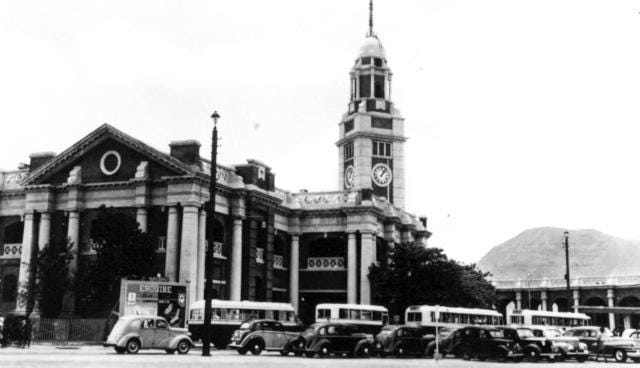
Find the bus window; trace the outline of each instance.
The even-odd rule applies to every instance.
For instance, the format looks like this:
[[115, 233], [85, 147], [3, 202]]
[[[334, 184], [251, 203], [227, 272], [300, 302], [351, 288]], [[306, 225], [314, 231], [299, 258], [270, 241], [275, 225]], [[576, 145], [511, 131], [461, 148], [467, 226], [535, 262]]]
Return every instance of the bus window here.
[[407, 321], [410, 322], [418, 322], [422, 321], [422, 314], [419, 312], [411, 312], [407, 313]]
[[372, 311], [367, 310], [363, 310], [362, 312], [361, 310], [361, 318], [362, 320], [366, 320], [371, 321], [372, 319]]
[[349, 319], [360, 319], [360, 310], [358, 310], [352, 309], [351, 311], [350, 309], [350, 314]]
[[382, 320], [382, 312], [377, 311], [373, 311], [372, 317], [374, 321], [378, 321]]
[[296, 320], [294, 312], [286, 312], [287, 318], [287, 320], [291, 322], [295, 322]]
[[382, 321], [385, 326], [387, 324], [389, 320], [388, 315], [388, 313], [383, 313], [382, 316]]
[[230, 311], [229, 309], [227, 315], [229, 320], [240, 320], [240, 313], [238, 309], [231, 309]]
[[268, 310], [264, 312], [265, 314], [265, 318], [270, 319], [274, 319], [274, 311], [272, 310]]
[[342, 319], [348, 319], [349, 317], [349, 313], [348, 309], [341, 309], [343, 308], [339, 309], [339, 318]]
[[327, 319], [331, 318], [331, 310], [329, 309], [318, 309], [317, 312], [317, 318], [319, 319], [323, 318], [327, 318]]

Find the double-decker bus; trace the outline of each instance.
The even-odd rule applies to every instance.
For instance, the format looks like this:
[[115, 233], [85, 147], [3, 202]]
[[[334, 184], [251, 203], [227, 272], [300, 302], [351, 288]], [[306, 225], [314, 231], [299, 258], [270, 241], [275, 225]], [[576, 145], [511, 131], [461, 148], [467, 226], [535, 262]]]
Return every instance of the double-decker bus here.
[[484, 309], [451, 307], [441, 306], [419, 305], [417, 306], [409, 306], [405, 311], [405, 323], [412, 326], [421, 327], [425, 333], [435, 333], [436, 323], [438, 327], [457, 328], [470, 325], [485, 325], [496, 326], [504, 324], [503, 316], [498, 312], [494, 310]]
[[[263, 318], [272, 319], [281, 322], [285, 329], [291, 331], [298, 331], [302, 330], [302, 324], [297, 317], [294, 309], [291, 304], [285, 303], [244, 301], [232, 301], [213, 299], [211, 303], [212, 309], [211, 332], [211, 340], [217, 348], [222, 349], [230, 342], [231, 335], [240, 326], [243, 321], [256, 318]], [[188, 328], [192, 335], [194, 341], [201, 339], [203, 335], [204, 309], [204, 299], [193, 303], [190, 309], [188, 323]]]
[[508, 313], [508, 322], [513, 325], [526, 326], [549, 326], [561, 328], [567, 328], [579, 326], [586, 326], [590, 325], [590, 317], [583, 313], [561, 312], [534, 310], [514, 310]]
[[362, 332], [377, 334], [383, 326], [388, 323], [388, 309], [382, 306], [372, 305], [346, 304], [321, 303], [316, 306], [315, 315], [315, 322], [340, 322], [347, 323], [358, 326]]

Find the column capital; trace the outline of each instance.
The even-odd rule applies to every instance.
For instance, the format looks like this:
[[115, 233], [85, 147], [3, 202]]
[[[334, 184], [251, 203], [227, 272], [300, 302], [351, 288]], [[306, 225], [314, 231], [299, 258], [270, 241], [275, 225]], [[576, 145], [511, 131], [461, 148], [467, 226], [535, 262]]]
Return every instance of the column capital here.
[[548, 298], [547, 292], [546, 290], [542, 290], [540, 291], [541, 295], [541, 299], [547, 300]]
[[611, 289], [607, 289], [607, 298], [614, 298], [615, 296], [615, 291], [612, 287]]
[[573, 298], [575, 299], [579, 299], [580, 295], [580, 291], [578, 290], [573, 290], [572, 295], [573, 293]]

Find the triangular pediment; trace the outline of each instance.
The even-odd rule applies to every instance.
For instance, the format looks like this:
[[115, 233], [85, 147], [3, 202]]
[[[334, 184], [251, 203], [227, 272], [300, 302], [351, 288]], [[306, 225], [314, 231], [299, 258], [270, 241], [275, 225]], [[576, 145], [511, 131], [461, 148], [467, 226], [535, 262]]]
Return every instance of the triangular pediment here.
[[[81, 168], [78, 173], [77, 182], [88, 183], [124, 181], [134, 179], [144, 165], [147, 179], [158, 179], [165, 176], [175, 176], [194, 175], [198, 171], [166, 153], [160, 151], [128, 135], [108, 124], [104, 124], [70, 147], [30, 173], [23, 181], [22, 185], [39, 185], [46, 184], [59, 185], [69, 182], [70, 173], [77, 167]], [[140, 164], [147, 161], [146, 165]]]

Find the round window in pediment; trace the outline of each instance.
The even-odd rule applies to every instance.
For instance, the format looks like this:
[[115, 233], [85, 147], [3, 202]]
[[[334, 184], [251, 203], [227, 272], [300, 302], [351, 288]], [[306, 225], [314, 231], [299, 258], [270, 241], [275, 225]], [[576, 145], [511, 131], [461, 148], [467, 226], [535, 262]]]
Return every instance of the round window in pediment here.
[[100, 167], [102, 172], [106, 175], [112, 175], [117, 172], [121, 165], [121, 158], [120, 154], [116, 151], [112, 151], [104, 153], [100, 161]]

